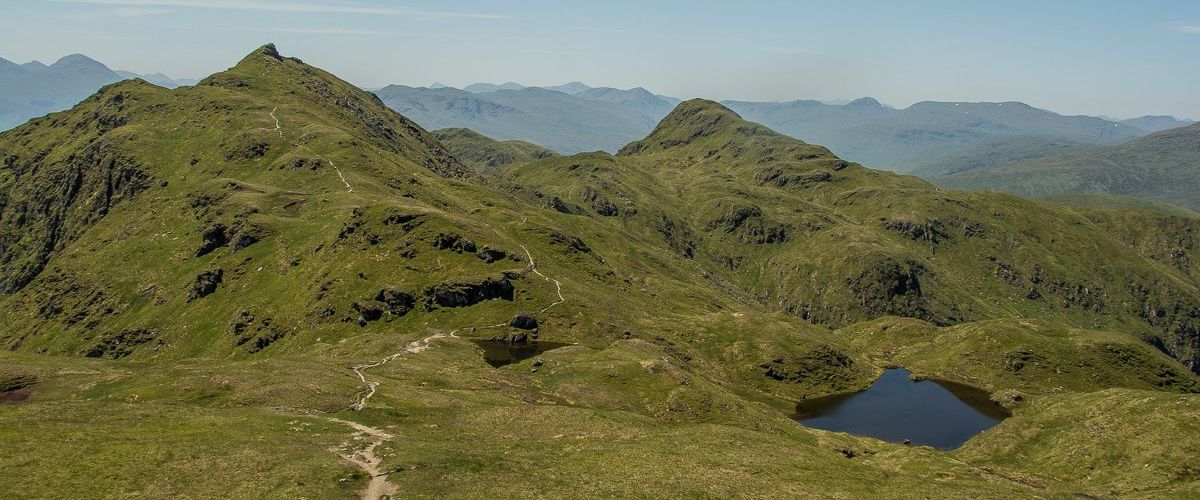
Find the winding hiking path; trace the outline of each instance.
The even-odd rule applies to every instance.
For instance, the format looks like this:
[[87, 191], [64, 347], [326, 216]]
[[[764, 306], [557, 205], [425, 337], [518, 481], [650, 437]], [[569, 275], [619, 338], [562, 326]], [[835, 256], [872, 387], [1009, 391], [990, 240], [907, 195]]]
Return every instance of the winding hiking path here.
[[366, 380], [363, 370], [380, 366], [396, 359], [405, 354], [416, 354], [424, 351], [429, 348], [429, 343], [434, 340], [440, 338], [457, 338], [456, 333], [460, 330], [454, 330], [448, 333], [439, 332], [419, 340], [408, 343], [405, 347], [403, 351], [390, 355], [378, 361], [354, 366], [352, 368], [353, 372], [359, 377], [362, 382], [368, 384], [368, 392], [361, 397], [351, 408], [355, 411], [360, 411], [364, 409], [368, 400], [376, 393], [376, 388], [380, 382]]
[[536, 263], [529, 251], [524, 245], [520, 245], [525, 252], [529, 261], [528, 268], [534, 273], [541, 277], [548, 282], [553, 282], [556, 288], [558, 300], [543, 308], [538, 312], [544, 312], [554, 306], [562, 303], [566, 300], [561, 291], [561, 284], [558, 280], [550, 278], [541, 273], [536, 267]]
[[304, 150], [321, 160], [327, 161], [334, 170], [347, 189], [348, 193], [353, 192], [353, 188], [344, 175], [342, 171], [338, 168], [333, 160], [323, 157], [316, 153], [306, 146], [297, 142], [288, 141], [284, 135], [279, 120], [275, 114], [279, 106], [276, 106], [268, 113], [275, 123], [273, 131], [276, 131], [283, 140], [293, 146]]
[[[351, 427], [355, 430], [352, 440], [332, 450], [344, 459], [354, 464], [368, 474], [370, 478], [368, 485], [359, 493], [362, 498], [373, 500], [393, 496], [396, 488], [387, 481], [388, 473], [378, 470], [383, 458], [374, 453], [375, 449], [384, 442], [392, 440], [393, 436], [379, 429], [354, 422], [328, 417], [330, 421]], [[446, 332], [441, 332], [407, 343], [403, 350], [376, 361], [352, 366], [352, 370], [359, 379], [367, 385], [367, 390], [350, 408], [355, 411], [361, 411], [366, 408], [368, 402], [376, 393], [380, 382], [368, 380], [364, 371], [368, 369], [384, 365], [407, 354], [418, 354], [430, 348], [432, 341], [441, 338], [456, 338], [461, 328]], [[537, 269], [535, 261], [527, 247], [520, 245], [529, 259], [528, 269], [548, 282], [553, 282], [556, 288], [557, 300], [539, 311], [543, 312], [554, 306], [565, 302], [559, 281], [546, 276]], [[357, 449], [353, 446], [353, 440], [368, 438], [372, 441], [365, 447]], [[506, 326], [508, 322], [502, 322], [497, 324], [481, 326], [473, 328], [496, 328]]]

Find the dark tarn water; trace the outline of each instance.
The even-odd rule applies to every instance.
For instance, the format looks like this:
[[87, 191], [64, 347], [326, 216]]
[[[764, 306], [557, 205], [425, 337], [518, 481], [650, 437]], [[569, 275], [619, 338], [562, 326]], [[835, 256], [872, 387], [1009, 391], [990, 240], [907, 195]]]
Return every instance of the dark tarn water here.
[[483, 350], [484, 357], [488, 364], [494, 367], [499, 367], [528, 359], [550, 350], [569, 345], [568, 343], [541, 341], [533, 341], [525, 343], [512, 343], [501, 340], [471, 340]]
[[886, 441], [900, 443], [906, 440], [917, 445], [926, 445], [945, 450], [957, 448], [975, 435], [995, 425], [1010, 415], [1004, 408], [991, 401], [987, 392], [977, 388], [944, 381], [926, 380], [915, 382], [909, 380], [910, 372], [904, 369], [889, 369], [865, 391], [804, 401], [797, 405], [795, 419], [807, 427], [874, 437]]

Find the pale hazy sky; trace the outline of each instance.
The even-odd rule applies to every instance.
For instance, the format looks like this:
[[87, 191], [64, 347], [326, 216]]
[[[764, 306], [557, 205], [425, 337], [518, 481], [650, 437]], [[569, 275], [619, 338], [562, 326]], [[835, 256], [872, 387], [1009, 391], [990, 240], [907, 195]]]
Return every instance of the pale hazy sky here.
[[84, 53], [114, 68], [146, 73], [160, 71], [175, 77], [200, 77], [225, 68], [261, 44], [272, 40], [284, 54], [298, 57], [362, 86], [447, 84], [457, 86], [480, 81], [547, 85], [579, 80], [590, 84], [625, 88], [636, 86], [679, 97], [772, 100], [872, 97], [900, 107], [922, 100], [963, 101], [1021, 101], [1067, 114], [1102, 114], [1122, 117], [1166, 113], [1200, 119], [1200, 0], [1085, 1], [767, 1], [510, 1], [172, 0], [6, 0], [0, 3], [0, 57], [21, 63], [36, 59], [49, 63], [68, 53]]

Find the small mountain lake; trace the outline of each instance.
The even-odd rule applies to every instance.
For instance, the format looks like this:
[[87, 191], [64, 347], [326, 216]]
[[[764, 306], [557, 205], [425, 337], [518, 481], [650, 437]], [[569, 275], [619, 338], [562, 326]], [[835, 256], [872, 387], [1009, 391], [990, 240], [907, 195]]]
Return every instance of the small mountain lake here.
[[500, 367], [534, 357], [547, 351], [570, 345], [569, 343], [541, 341], [533, 341], [522, 343], [515, 343], [502, 340], [473, 340], [471, 341], [481, 348], [486, 362], [493, 367]]
[[947, 381], [925, 380], [914, 382], [909, 379], [910, 372], [901, 368], [888, 370], [865, 391], [819, 398], [801, 402], [797, 405], [795, 419], [807, 427], [872, 437], [895, 443], [908, 441], [917, 445], [925, 445], [944, 450], [956, 449], [972, 437], [997, 424], [1010, 415], [1004, 408], [991, 400], [987, 391]]

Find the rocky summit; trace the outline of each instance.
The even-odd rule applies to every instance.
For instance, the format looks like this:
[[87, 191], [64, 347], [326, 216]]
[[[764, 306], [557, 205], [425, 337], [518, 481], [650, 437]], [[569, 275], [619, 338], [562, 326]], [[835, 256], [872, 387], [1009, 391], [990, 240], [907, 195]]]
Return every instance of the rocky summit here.
[[[0, 442], [0, 497], [743, 497], [1047, 498], [1200, 496], [1200, 469], [1193, 465], [1200, 434], [1200, 220], [1186, 213], [1075, 207], [996, 193], [946, 190], [914, 177], [872, 169], [748, 120], [715, 101], [680, 102], [643, 138], [610, 152], [560, 155], [526, 142], [496, 141], [464, 128], [428, 132], [371, 94], [267, 45], [193, 86], [167, 89], [136, 79], [110, 84], [68, 110], [34, 119], [0, 135]], [[797, 402], [866, 390], [887, 368], [902, 367], [918, 379], [970, 386], [1005, 416], [952, 451], [811, 428], [793, 420]], [[504, 362], [489, 362], [480, 342], [506, 349]]]

